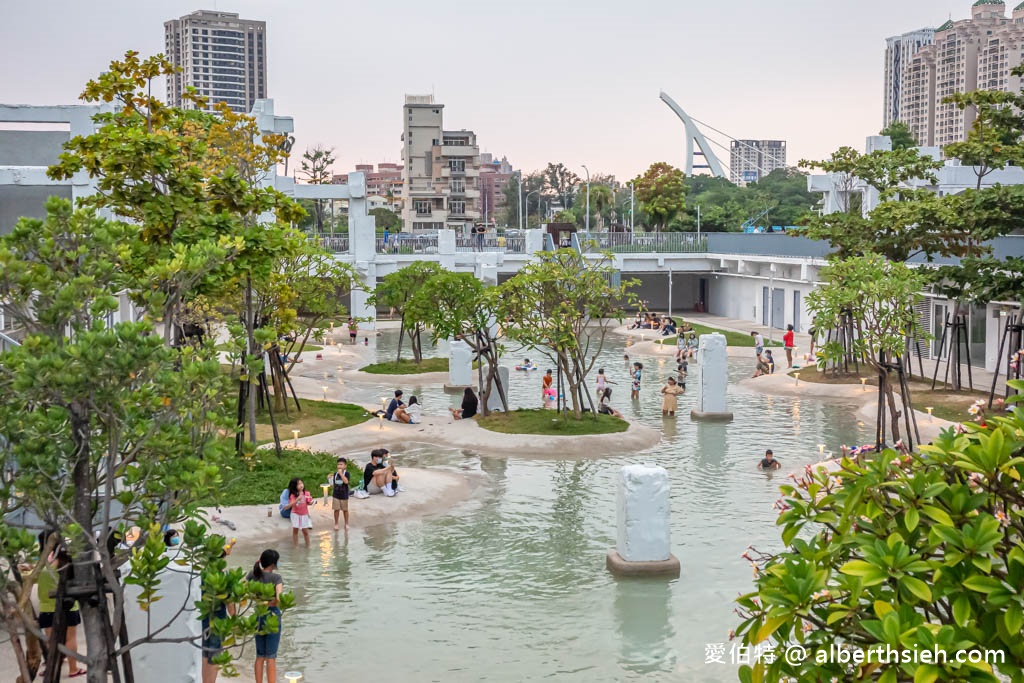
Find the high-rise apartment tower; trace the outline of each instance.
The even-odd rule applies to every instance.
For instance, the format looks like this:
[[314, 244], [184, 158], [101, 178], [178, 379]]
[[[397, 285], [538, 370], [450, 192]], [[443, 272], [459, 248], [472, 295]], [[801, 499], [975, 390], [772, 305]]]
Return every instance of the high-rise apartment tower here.
[[167, 78], [167, 102], [173, 106], [191, 106], [181, 98], [187, 87], [194, 87], [197, 93], [207, 98], [211, 109], [217, 102], [223, 102], [236, 112], [249, 113], [255, 100], [267, 98], [266, 53], [266, 22], [241, 19], [237, 13], [201, 10], [165, 22], [165, 51], [168, 58], [181, 72]]

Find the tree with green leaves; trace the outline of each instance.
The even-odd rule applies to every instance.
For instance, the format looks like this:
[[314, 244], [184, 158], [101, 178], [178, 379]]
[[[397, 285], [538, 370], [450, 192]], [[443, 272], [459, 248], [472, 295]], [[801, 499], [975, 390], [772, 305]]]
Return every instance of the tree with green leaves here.
[[427, 280], [415, 294], [411, 305], [417, 309], [411, 316], [415, 319], [422, 319], [431, 328], [435, 342], [440, 339], [458, 339], [468, 344], [474, 353], [477, 363], [481, 396], [481, 409], [485, 417], [489, 414], [488, 398], [496, 391], [504, 411], [508, 412], [507, 388], [502, 385], [498, 369], [501, 352], [500, 329], [497, 323], [499, 312], [498, 290], [486, 287], [471, 273], [458, 273], [442, 270]]
[[[336, 160], [334, 156], [334, 148], [328, 148], [318, 143], [313, 147], [307, 149], [303, 155], [300, 166], [299, 173], [303, 174], [307, 183], [320, 185], [332, 183], [332, 167]], [[321, 235], [324, 231], [324, 226], [327, 221], [327, 200], [315, 198], [312, 202], [315, 231]]]
[[597, 232], [605, 232], [605, 217], [613, 206], [614, 196], [609, 186], [601, 184], [592, 184], [588, 188], [585, 183], [580, 190], [580, 198], [576, 208], [580, 210], [580, 223], [585, 224], [586, 217], [587, 197], [589, 191], [589, 203], [592, 219], [592, 225], [596, 223]]
[[879, 132], [879, 135], [890, 137], [893, 150], [902, 150], [917, 147], [918, 143], [913, 133], [910, 128], [905, 122], [899, 121], [894, 121]]
[[538, 260], [530, 262], [514, 276], [496, 288], [498, 319], [514, 321], [504, 330], [507, 337], [547, 356], [562, 373], [575, 417], [579, 420], [586, 405], [595, 416], [595, 408], [586, 379], [603, 347], [609, 329], [622, 321], [622, 310], [634, 306], [636, 298], [631, 291], [635, 281], [614, 282], [619, 272], [614, 268], [610, 252], [584, 256], [574, 249], [562, 249], [555, 252], [538, 254]]
[[190, 92], [184, 96], [196, 108], [182, 109], [169, 107], [151, 94], [154, 80], [174, 74], [175, 67], [163, 57], [141, 58], [132, 50], [86, 86], [81, 98], [87, 102], [116, 102], [118, 109], [95, 115], [96, 131], [69, 140], [59, 162], [47, 171], [54, 180], [67, 180], [81, 171], [96, 181], [97, 192], [80, 201], [144, 226], [133, 258], [124, 263], [134, 278], [152, 285], [135, 293], [135, 304], [163, 322], [163, 337], [169, 345], [175, 341], [179, 318], [194, 296], [215, 290], [233, 276], [234, 262], [243, 256], [251, 260], [259, 258], [267, 240], [276, 240], [275, 233], [262, 229], [257, 218], [268, 213], [285, 225], [301, 217], [302, 211], [293, 201], [275, 189], [256, 185], [246, 180], [282, 159], [281, 136], [261, 136], [252, 120], [220, 106], [217, 115], [205, 111], [206, 101]]
[[[159, 600], [175, 601], [178, 619], [193, 607], [196, 596], [167, 594], [160, 580], [172, 561], [162, 538], [165, 525], [185, 525], [179, 571], [204, 576], [219, 587], [216, 595], [206, 595], [200, 608], [230, 646], [258, 632], [258, 617], [267, 613], [269, 600], [262, 586], [246, 582], [241, 572], [227, 572], [219, 559], [225, 538], [208, 534], [201, 521], [198, 504], [215, 500], [222, 481], [218, 465], [226, 460], [233, 423], [220, 400], [224, 382], [213, 345], [168, 347], [155, 332], [152, 317], [115, 322], [123, 295], [136, 296], [152, 287], [149, 281], [138, 279], [133, 261], [144, 247], [146, 225], [105, 220], [90, 206], [73, 211], [67, 200], [50, 199], [45, 220], [22, 219], [10, 234], [0, 238], [0, 295], [7, 315], [26, 331], [23, 343], [0, 354], [0, 449], [5, 465], [0, 487], [0, 559], [7, 570], [0, 586], [0, 611], [24, 681], [34, 680], [22, 639], [31, 635], [45, 643], [50, 681], [60, 676], [58, 654], [76, 659], [88, 668], [88, 683], [106, 683], [109, 673], [130, 659], [131, 649], [148, 642], [189, 642], [193, 638], [166, 638], [163, 624], [152, 620], [143, 634], [122, 631], [125, 609], [147, 610]], [[56, 594], [79, 601], [85, 651], [70, 651], [58, 637], [48, 641], [37, 624], [30, 599], [42, 573], [50, 571], [50, 554], [60, 548], [71, 556], [73, 572], [59, 572]], [[216, 619], [215, 614], [228, 600], [249, 605], [231, 619]], [[27, 525], [47, 530], [38, 546]], [[135, 588], [137, 605], [127, 605], [126, 584]], [[229, 648], [216, 661], [227, 666], [232, 656]], [[172, 257], [152, 267], [176, 268]]]
[[541, 186], [548, 194], [558, 198], [566, 210], [572, 209], [575, 204], [579, 189], [581, 185], [581, 178], [562, 163], [548, 163], [545, 169], [539, 174], [541, 178]]
[[822, 284], [807, 296], [808, 308], [822, 329], [837, 329], [852, 324], [854, 331], [850, 350], [838, 338], [820, 345], [819, 364], [823, 370], [830, 363], [841, 363], [844, 356], [850, 352], [862, 359], [876, 372], [881, 394], [876, 429], [876, 443], [881, 446], [885, 441], [885, 418], [882, 404], [883, 399], [889, 411], [889, 423], [894, 440], [900, 440], [900, 418], [904, 417], [909, 437], [911, 426], [907, 392], [901, 393], [903, 405], [898, 405], [892, 379], [905, 349], [907, 334], [914, 322], [914, 307], [927, 281], [925, 273], [899, 262], [890, 261], [876, 254], [832, 261], [821, 272]]
[[440, 269], [438, 265], [431, 262], [417, 261], [383, 277], [377, 285], [371, 298], [371, 305], [386, 306], [399, 316], [401, 322], [396, 360], [400, 362], [404, 338], [408, 336], [415, 364], [422, 362], [422, 333], [428, 318], [423, 308], [415, 305], [415, 295]]
[[393, 234], [399, 232], [401, 228], [401, 220], [400, 216], [388, 209], [380, 207], [370, 210], [369, 214], [374, 217], [376, 230], [381, 233], [386, 230]]
[[[754, 567], [755, 590], [737, 599], [741, 621], [734, 635], [747, 647], [770, 646], [777, 653], [798, 644], [812, 655], [799, 663], [781, 656], [742, 667], [738, 678], [744, 682], [785, 680], [873, 680], [881, 683], [951, 681], [1024, 681], [1024, 516], [1024, 497], [1020, 483], [1024, 477], [1024, 410], [1018, 409], [1002, 417], [986, 417], [963, 428], [949, 429], [917, 455], [888, 450], [874, 458], [843, 459], [839, 468], [812, 467], [781, 488], [784, 499], [778, 504], [783, 550], [765, 553], [753, 549], [744, 554]], [[853, 654], [881, 648], [906, 653], [943, 652], [931, 662], [895, 656], [854, 663]], [[956, 651], [996, 652], [996, 662], [957, 662]], [[848, 663], [814, 655], [838, 647], [852, 655]]]
[[651, 165], [645, 173], [633, 180], [636, 196], [642, 210], [657, 232], [664, 230], [672, 220], [686, 208], [686, 190], [685, 179], [682, 171], [662, 161]]

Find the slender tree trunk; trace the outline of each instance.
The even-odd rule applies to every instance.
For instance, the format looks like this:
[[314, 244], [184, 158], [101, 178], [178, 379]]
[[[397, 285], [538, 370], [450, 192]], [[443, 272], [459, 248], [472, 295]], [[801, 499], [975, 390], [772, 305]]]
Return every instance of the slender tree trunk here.
[[396, 362], [400, 362], [403, 343], [405, 335], [404, 314], [400, 324], [400, 331], [398, 343], [397, 352]]
[[[246, 368], [244, 372], [246, 379], [250, 384], [250, 390], [246, 392], [247, 398], [246, 412], [250, 443], [255, 444], [257, 440], [256, 433], [256, 392], [251, 390], [252, 374], [248, 367], [249, 360], [256, 353], [255, 334], [255, 325], [253, 303], [253, 296], [251, 275], [247, 275], [245, 291], [245, 324], [247, 337], [246, 342]], [[260, 362], [263, 360], [261, 353]]]

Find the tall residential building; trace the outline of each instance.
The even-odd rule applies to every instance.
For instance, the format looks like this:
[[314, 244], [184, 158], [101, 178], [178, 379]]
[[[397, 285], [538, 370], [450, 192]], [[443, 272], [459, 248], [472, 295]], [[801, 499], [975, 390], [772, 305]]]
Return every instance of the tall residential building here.
[[730, 148], [730, 179], [734, 184], [743, 185], [756, 182], [776, 169], [786, 167], [786, 142], [781, 140], [732, 140]]
[[934, 43], [935, 29], [925, 28], [898, 36], [888, 38], [885, 56], [885, 81], [883, 127], [887, 126], [894, 121], [900, 120], [901, 96], [904, 84], [904, 66], [924, 47]]
[[903, 64], [897, 120], [907, 123], [919, 143], [924, 146], [941, 146], [964, 140], [974, 121], [973, 109], [960, 110], [956, 105], [943, 101], [952, 94], [980, 90], [1020, 92], [1022, 79], [1010, 75], [1010, 70], [1024, 62], [1024, 2], [1016, 6], [1010, 18], [1006, 17], [1006, 4], [1001, 0], [977, 0], [973, 5], [970, 19], [946, 22], [935, 30], [933, 44], [922, 47]]
[[165, 51], [168, 58], [181, 71], [167, 78], [167, 102], [173, 106], [190, 106], [181, 98], [187, 87], [194, 87], [197, 93], [207, 98], [211, 109], [215, 103], [224, 102], [235, 112], [250, 113], [255, 100], [267, 98], [266, 53], [266, 22], [240, 19], [237, 13], [200, 10], [165, 23]]
[[432, 95], [406, 95], [403, 110], [402, 158], [403, 162], [403, 230], [416, 232], [435, 231], [447, 228], [466, 233], [482, 217], [479, 208], [480, 192], [478, 182], [480, 174], [480, 154], [475, 133], [467, 130], [445, 130], [443, 124], [443, 105], [435, 103]]

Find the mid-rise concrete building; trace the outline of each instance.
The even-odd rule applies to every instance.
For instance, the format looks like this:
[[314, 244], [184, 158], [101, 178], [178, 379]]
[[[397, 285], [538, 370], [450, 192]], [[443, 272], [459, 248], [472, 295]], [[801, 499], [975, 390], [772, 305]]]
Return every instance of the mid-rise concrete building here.
[[[354, 171], [361, 174], [365, 179], [367, 196], [383, 198], [384, 202], [374, 202], [372, 208], [387, 208], [393, 211], [400, 210], [402, 199], [403, 177], [403, 169], [401, 164], [395, 163], [383, 162], [377, 164], [376, 168], [371, 164], [357, 164]], [[350, 174], [335, 174], [332, 179], [333, 184], [348, 185]]]
[[479, 202], [480, 153], [475, 133], [468, 130], [445, 130], [443, 124], [443, 104], [435, 103], [433, 95], [406, 95], [403, 111], [402, 159], [403, 163], [403, 230], [417, 232], [435, 231], [448, 228], [465, 234], [481, 217]]
[[786, 167], [786, 142], [781, 140], [732, 140], [730, 147], [730, 179], [734, 184], [743, 185], [756, 182], [776, 169]]
[[182, 98], [187, 88], [192, 87], [208, 100], [211, 109], [217, 102], [224, 102], [234, 111], [248, 114], [257, 100], [267, 98], [266, 53], [266, 22], [241, 19], [237, 13], [200, 10], [165, 23], [165, 51], [167, 58], [181, 71], [167, 78], [167, 103], [173, 106], [186, 107], [191, 105]]
[[506, 209], [506, 200], [504, 189], [514, 175], [514, 169], [505, 156], [500, 160], [494, 159], [491, 153], [482, 153], [480, 157], [480, 176], [479, 180], [480, 200], [480, 209], [484, 223], [489, 226], [496, 225], [497, 216]]
[[[887, 49], [886, 78], [886, 125], [894, 120], [905, 121], [921, 146], [940, 146], [964, 140], [974, 121], [975, 115], [971, 108], [962, 110], [955, 104], [944, 101], [951, 95], [976, 90], [1020, 92], [1021, 80], [1009, 72], [1024, 61], [1024, 3], [1015, 6], [1010, 17], [1006, 17], [1006, 4], [1001, 0], [977, 0], [972, 7], [970, 19], [948, 21], [935, 29], [932, 44], [919, 45], [913, 54], [901, 53], [902, 73], [892, 76], [895, 85], [890, 85], [890, 66]], [[892, 93], [898, 93], [898, 104], [888, 101]]]

